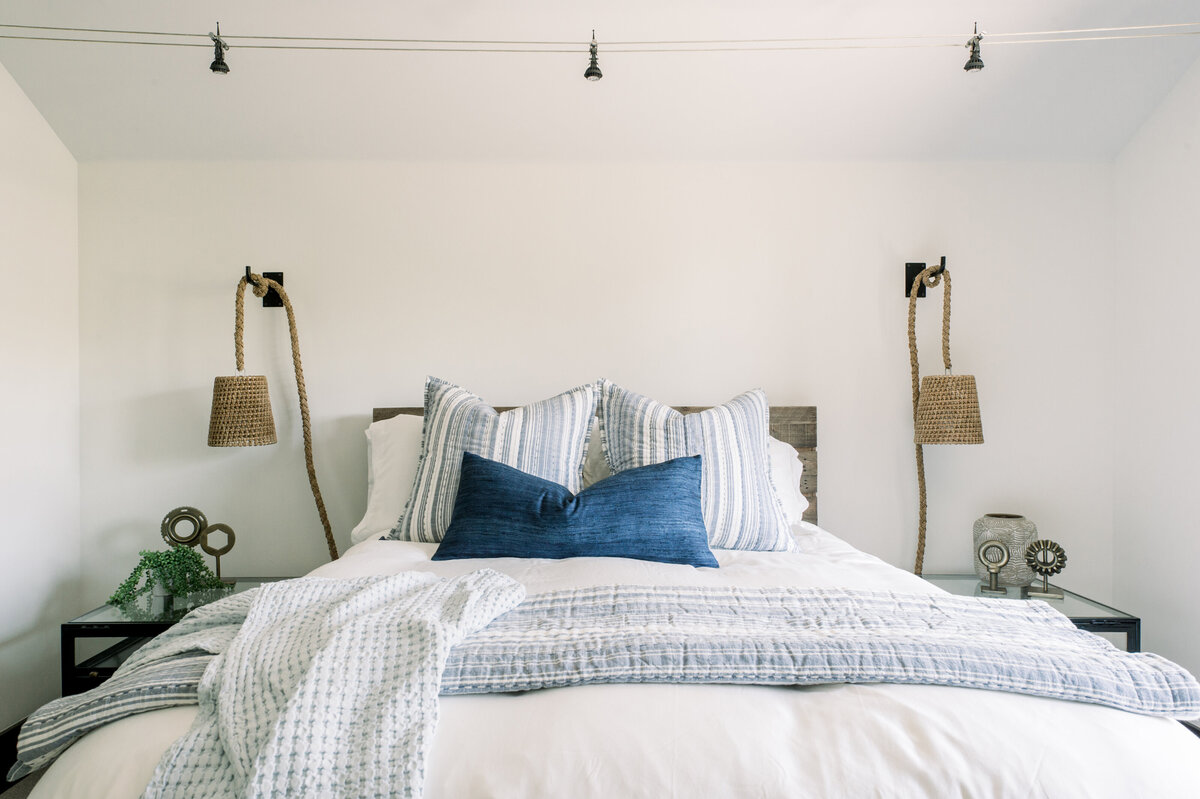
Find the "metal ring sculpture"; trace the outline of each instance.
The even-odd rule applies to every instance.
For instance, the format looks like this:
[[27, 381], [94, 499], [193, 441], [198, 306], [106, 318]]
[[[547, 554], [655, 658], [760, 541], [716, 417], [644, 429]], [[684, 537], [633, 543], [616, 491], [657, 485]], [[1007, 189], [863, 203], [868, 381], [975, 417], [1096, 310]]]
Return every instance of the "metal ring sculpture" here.
[[[180, 545], [194, 547], [200, 542], [202, 533], [208, 525], [206, 517], [199, 509], [183, 506], [170, 511], [162, 521], [161, 530], [162, 537], [169, 545], [174, 546]], [[176, 530], [180, 522], [186, 522], [192, 525], [194, 530], [184, 536]]]

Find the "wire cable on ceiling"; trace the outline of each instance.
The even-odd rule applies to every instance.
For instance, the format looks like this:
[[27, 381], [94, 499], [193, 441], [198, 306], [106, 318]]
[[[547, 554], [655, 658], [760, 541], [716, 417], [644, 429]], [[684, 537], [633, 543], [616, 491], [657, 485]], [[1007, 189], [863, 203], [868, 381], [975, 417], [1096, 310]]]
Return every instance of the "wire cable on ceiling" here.
[[[813, 46], [690, 47], [632, 48], [610, 46], [605, 49], [605, 53], [665, 53], [823, 51], [859, 49], [913, 49], [963, 47], [958, 41], [926, 44], [845, 44]], [[534, 53], [577, 54], [581, 49], [438, 47], [420, 47], [283, 45], [230, 44], [235, 49], [392, 52]], [[211, 47], [210, 43], [197, 42], [143, 41], [138, 40], [35, 36], [0, 34], [0, 39], [15, 40], [181, 47]], [[1200, 30], [1186, 32], [1121, 36], [1052, 38], [1021, 40], [994, 40], [995, 34], [989, 34], [989, 46], [1166, 38], [1174, 38], [1200, 35]], [[243, 37], [223, 36], [226, 42], [236, 42]], [[590, 43], [584, 42], [580, 47], [585, 53]]]
[[[896, 49], [930, 47], [959, 47], [974, 34], [968, 32], [959, 34], [920, 34], [738, 39], [655, 40], [612, 41], [605, 44], [605, 51], [612, 53], [710, 52], [863, 49]], [[223, 35], [223, 40], [240, 49], [349, 50], [414, 52], [485, 52], [575, 53], [579, 50], [556, 49], [566, 47], [589, 49], [591, 41], [477, 40], [312, 36], [257, 35]], [[1034, 44], [1079, 41], [1100, 41], [1191, 36], [1200, 35], [1200, 22], [1131, 26], [1086, 28], [995, 34], [988, 34], [989, 44]], [[108, 34], [126, 36], [192, 38], [204, 40], [199, 42], [181, 42], [24, 35], [0, 33], [2, 39], [138, 45], [208, 47], [210, 34], [180, 32], [28, 25], [0, 23], [1, 28], [83, 34]], [[328, 42], [322, 45], [254, 44], [259, 41]], [[396, 47], [360, 46], [365, 44], [438, 45], [429, 47]], [[907, 40], [942, 40], [923, 43], [907, 43]], [[1076, 36], [1087, 33], [1114, 34], [1105, 36]], [[1152, 30], [1165, 31], [1151, 34], [1143, 33]]]

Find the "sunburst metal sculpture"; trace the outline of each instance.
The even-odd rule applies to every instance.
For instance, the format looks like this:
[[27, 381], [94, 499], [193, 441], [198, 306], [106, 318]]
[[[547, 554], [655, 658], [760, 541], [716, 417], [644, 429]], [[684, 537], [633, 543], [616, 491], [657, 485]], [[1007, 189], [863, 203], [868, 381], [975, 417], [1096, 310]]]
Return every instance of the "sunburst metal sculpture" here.
[[1023, 597], [1059, 599], [1064, 597], [1061, 589], [1050, 586], [1048, 580], [1050, 576], [1058, 574], [1065, 568], [1067, 557], [1062, 547], [1052, 540], [1038, 540], [1031, 543], [1025, 551], [1025, 563], [1036, 573], [1042, 576], [1042, 583], [1040, 587], [1029, 586], [1022, 589]]

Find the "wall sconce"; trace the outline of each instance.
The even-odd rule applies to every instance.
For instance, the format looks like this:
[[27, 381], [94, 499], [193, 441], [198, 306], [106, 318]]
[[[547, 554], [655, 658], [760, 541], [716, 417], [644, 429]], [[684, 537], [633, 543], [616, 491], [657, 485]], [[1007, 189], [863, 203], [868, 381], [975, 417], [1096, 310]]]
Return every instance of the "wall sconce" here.
[[247, 265], [246, 275], [239, 280], [235, 300], [235, 352], [237, 375], [215, 377], [208, 440], [208, 445], [213, 447], [270, 445], [277, 442], [266, 377], [262, 375], [245, 375], [243, 347], [244, 291], [248, 284], [256, 296], [262, 298], [272, 289], [278, 294], [287, 313], [301, 416], [306, 467], [310, 486], [323, 528], [331, 559], [338, 559], [338, 553], [317, 480], [312, 452], [311, 427], [294, 311], [287, 294], [280, 282], [252, 273]]
[[[949, 351], [949, 336], [951, 287], [950, 274], [942, 256], [940, 264], [926, 268], [924, 264], [906, 264], [906, 280], [911, 280], [907, 287], [909, 299], [908, 330], [912, 384], [914, 438], [919, 490], [919, 525], [914, 574], [922, 575], [926, 533], [927, 510], [923, 452], [923, 444], [982, 444], [983, 436], [975, 379], [973, 375], [952, 375]], [[932, 288], [944, 282], [942, 348], [945, 374], [920, 377], [915, 331], [916, 301], [926, 287]]]

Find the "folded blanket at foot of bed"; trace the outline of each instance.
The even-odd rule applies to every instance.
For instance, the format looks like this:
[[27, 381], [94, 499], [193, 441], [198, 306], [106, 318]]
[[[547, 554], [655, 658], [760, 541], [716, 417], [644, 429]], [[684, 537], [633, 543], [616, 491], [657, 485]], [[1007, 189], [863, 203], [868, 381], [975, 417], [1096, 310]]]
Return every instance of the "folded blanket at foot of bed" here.
[[[892, 682], [974, 687], [1101, 704], [1144, 714], [1184, 718], [1200, 715], [1200, 687], [1187, 671], [1154, 654], [1120, 652], [1104, 640], [1082, 631], [1046, 603], [829, 589], [602, 586], [536, 594], [509, 611], [512, 586], [481, 579], [479, 590], [498, 594], [499, 618], [471, 617], [480, 626], [447, 652], [440, 669], [442, 694], [503, 692], [607, 682], [680, 682], [795, 685]], [[335, 597], [350, 609], [355, 591], [391, 578], [336, 580], [309, 578], [290, 583], [326, 585], [322, 588], [289, 588], [281, 582], [201, 608], [138, 652], [113, 679], [89, 693], [52, 702], [32, 716], [21, 732], [21, 760], [12, 773], [46, 764], [82, 733], [114, 718], [149, 709], [196, 701], [228, 683], [221, 705], [238, 701], [255, 708], [272, 678], [242, 684], [243, 672], [230, 672], [228, 651], [255, 652], [240, 640], [238, 617], [271, 619], [270, 652], [309, 647], [292, 620], [305, 624], [305, 592]], [[352, 635], [330, 635], [337, 647], [319, 654], [325, 682], [313, 692], [350, 691], [355, 701], [383, 709], [387, 703], [361, 696], [353, 679], [364, 663], [381, 657], [380, 644], [356, 630]], [[256, 733], [255, 746], [238, 755], [245, 771], [271, 742]], [[355, 619], [343, 609], [321, 622], [332, 630]], [[416, 633], [397, 618], [387, 638], [404, 639]], [[325, 722], [289, 718], [289, 736], [303, 737], [303, 723]], [[452, 585], [421, 574], [434, 585]]]

